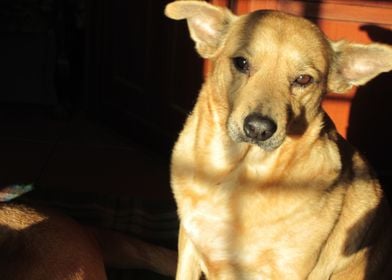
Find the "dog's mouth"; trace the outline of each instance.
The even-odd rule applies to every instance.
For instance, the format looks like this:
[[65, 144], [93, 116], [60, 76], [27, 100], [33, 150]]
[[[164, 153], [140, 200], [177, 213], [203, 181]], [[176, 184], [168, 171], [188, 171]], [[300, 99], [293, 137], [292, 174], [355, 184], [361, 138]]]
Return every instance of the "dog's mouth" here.
[[283, 142], [285, 138], [285, 133], [279, 130], [278, 126], [274, 120], [256, 113], [247, 116], [244, 120], [242, 126], [239, 126], [237, 122], [230, 118], [227, 126], [229, 135], [232, 140], [237, 143], [241, 143], [243, 142], [253, 144], [258, 146], [263, 149], [267, 151], [272, 151], [278, 148]]

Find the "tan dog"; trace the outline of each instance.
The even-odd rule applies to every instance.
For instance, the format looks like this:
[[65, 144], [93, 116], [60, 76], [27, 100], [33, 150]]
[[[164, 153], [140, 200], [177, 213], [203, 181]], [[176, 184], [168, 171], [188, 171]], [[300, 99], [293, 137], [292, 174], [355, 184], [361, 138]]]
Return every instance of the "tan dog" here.
[[379, 184], [360, 155], [337, 134], [334, 126], [319, 104], [327, 91], [344, 92], [353, 86], [362, 85], [379, 74], [392, 69], [392, 48], [381, 44], [363, 45], [329, 41], [315, 25], [305, 19], [274, 11], [258, 11], [238, 17], [226, 9], [197, 1], [179, 1], [168, 4], [165, 11], [167, 16], [175, 20], [186, 19], [198, 52], [202, 57], [212, 59], [213, 67], [201, 91], [194, 109], [189, 117], [174, 149], [172, 159], [172, 183], [181, 222], [177, 280], [199, 279], [202, 271], [208, 279], [343, 279], [392, 279], [390, 258], [392, 235], [389, 212]]
[[165, 275], [174, 276], [176, 254], [168, 249], [150, 244], [113, 231], [85, 227], [65, 216], [48, 209], [31, 205], [11, 203], [0, 203], [0, 279], [5, 280], [101, 280], [106, 279], [105, 264], [119, 268], [140, 268], [149, 269]]

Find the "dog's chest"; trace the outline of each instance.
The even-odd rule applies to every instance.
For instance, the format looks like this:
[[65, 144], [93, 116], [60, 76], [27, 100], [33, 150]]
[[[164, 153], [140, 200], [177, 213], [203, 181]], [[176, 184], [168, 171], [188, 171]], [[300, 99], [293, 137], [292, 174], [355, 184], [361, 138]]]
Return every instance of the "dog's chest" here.
[[301, 251], [301, 245], [307, 240], [302, 236], [297, 240], [294, 232], [298, 230], [297, 226], [284, 223], [266, 223], [266, 213], [260, 213], [262, 200], [244, 198], [247, 203], [235, 196], [226, 194], [220, 194], [213, 197], [200, 201], [193, 206], [187, 205], [188, 208], [184, 214], [182, 221], [187, 235], [192, 241], [197, 249], [201, 253], [203, 264], [209, 273], [215, 273], [219, 279], [232, 279], [223, 275], [228, 272], [228, 267], [233, 268], [237, 271], [245, 273], [243, 279], [273, 279], [279, 271], [285, 271], [289, 274], [293, 273], [292, 279], [296, 279], [295, 267], [304, 261]]
[[216, 260], [226, 260], [230, 258], [231, 254], [228, 247], [233, 234], [233, 219], [227, 209], [226, 203], [222, 201], [215, 201], [211, 200], [198, 202], [194, 207], [189, 207], [182, 221], [186, 232], [198, 249], [205, 254], [209, 256], [209, 258]]

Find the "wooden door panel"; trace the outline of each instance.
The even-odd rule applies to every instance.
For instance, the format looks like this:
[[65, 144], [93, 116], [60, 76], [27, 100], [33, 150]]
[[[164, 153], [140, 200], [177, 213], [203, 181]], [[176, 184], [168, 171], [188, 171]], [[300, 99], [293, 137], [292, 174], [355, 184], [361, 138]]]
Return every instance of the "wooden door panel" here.
[[339, 21], [347, 21], [365, 23], [363, 22], [382, 24], [392, 24], [392, 14], [391, 3], [384, 1], [335, 1], [331, 0], [313, 1], [301, 1], [279, 0], [277, 9], [294, 14], [304, 16], [310, 18], [323, 19], [327, 19]]

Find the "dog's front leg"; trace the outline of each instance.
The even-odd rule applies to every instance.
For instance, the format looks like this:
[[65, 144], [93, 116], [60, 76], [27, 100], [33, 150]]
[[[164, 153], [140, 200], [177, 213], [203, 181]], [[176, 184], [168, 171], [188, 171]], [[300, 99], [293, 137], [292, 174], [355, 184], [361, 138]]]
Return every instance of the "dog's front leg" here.
[[177, 269], [176, 280], [199, 280], [201, 275], [201, 270], [199, 258], [192, 242], [188, 237], [182, 226], [180, 226], [178, 248], [178, 264]]

